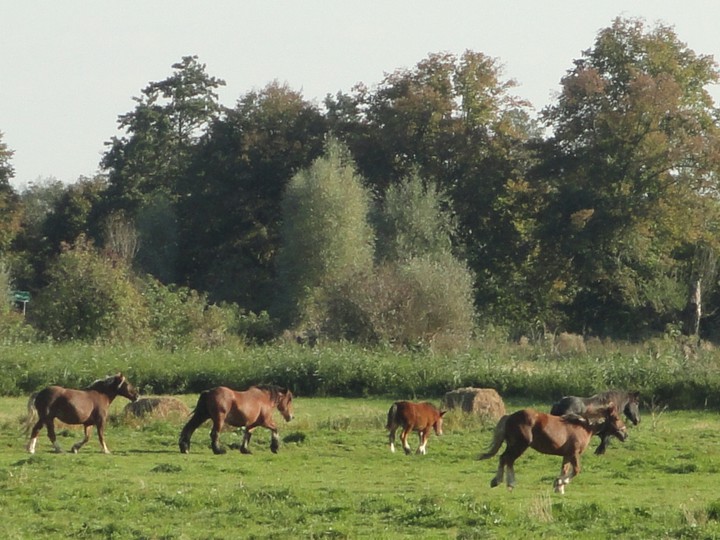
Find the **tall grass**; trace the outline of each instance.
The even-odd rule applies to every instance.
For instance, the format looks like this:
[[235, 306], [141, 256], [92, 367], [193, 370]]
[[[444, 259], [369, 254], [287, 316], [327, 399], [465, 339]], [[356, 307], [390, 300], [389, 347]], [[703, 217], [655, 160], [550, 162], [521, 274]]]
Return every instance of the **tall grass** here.
[[674, 408], [720, 407], [720, 355], [714, 351], [699, 351], [690, 357], [671, 343], [597, 347], [585, 352], [562, 357], [544, 348], [491, 343], [460, 354], [440, 355], [425, 352], [400, 352], [388, 349], [368, 349], [347, 345], [333, 345], [311, 348], [294, 345], [261, 346], [235, 349], [221, 348], [205, 351], [186, 349], [173, 352], [144, 348], [44, 344], [0, 346], [0, 395], [26, 394], [51, 383], [80, 388], [109, 373], [121, 371], [144, 393], [164, 394], [193, 393], [219, 384], [240, 388], [259, 383], [272, 383], [287, 386], [300, 396], [392, 396], [398, 398], [437, 397], [454, 388], [469, 386], [495, 388], [502, 396], [551, 401], [568, 394], [587, 395], [609, 388], [626, 388], [640, 391], [643, 400], [656, 406], [668, 405]]

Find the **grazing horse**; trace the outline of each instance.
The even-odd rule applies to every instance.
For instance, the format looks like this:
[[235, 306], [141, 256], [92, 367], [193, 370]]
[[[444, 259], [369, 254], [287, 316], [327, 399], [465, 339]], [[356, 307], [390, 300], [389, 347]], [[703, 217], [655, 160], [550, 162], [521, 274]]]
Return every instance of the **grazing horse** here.
[[417, 450], [417, 454], [426, 454], [426, 445], [432, 428], [438, 436], [442, 435], [442, 428], [443, 416], [447, 411], [440, 411], [429, 402], [415, 403], [407, 401], [397, 401], [389, 409], [386, 428], [389, 432], [390, 451], [395, 453], [395, 434], [399, 426], [403, 428], [400, 437], [405, 454], [411, 454], [411, 449], [407, 441], [408, 434], [413, 430], [419, 433], [419, 446]]
[[55, 418], [67, 424], [82, 424], [84, 428], [84, 439], [72, 445], [72, 452], [77, 453], [80, 448], [88, 442], [92, 426], [96, 426], [98, 437], [103, 453], [110, 453], [104, 439], [104, 430], [109, 406], [118, 395], [122, 396], [134, 402], [138, 397], [138, 392], [120, 372], [105, 379], [96, 381], [85, 390], [68, 389], [58, 386], [50, 386], [31, 396], [28, 404], [29, 422], [37, 415], [38, 419], [32, 429], [27, 449], [32, 454], [35, 450], [39, 432], [44, 426], [56, 452], [62, 452], [56, 441], [54, 425]]
[[502, 483], [505, 470], [507, 468], [507, 486], [510, 491], [515, 485], [514, 462], [530, 447], [543, 454], [558, 455], [563, 457], [561, 472], [552, 485], [557, 493], [564, 493], [564, 488], [574, 476], [580, 473], [580, 456], [588, 445], [593, 434], [604, 428], [623, 442], [627, 437], [626, 427], [619, 416], [616, 406], [612, 403], [606, 407], [590, 410], [583, 415], [568, 415], [560, 417], [540, 412], [533, 409], [524, 409], [502, 417], [496, 426], [492, 443], [488, 451], [478, 458], [487, 459], [497, 454], [504, 441], [508, 444], [500, 458], [497, 473], [490, 483], [492, 488]]
[[189, 453], [191, 436], [196, 429], [208, 419], [212, 419], [211, 441], [212, 449], [215, 454], [222, 454], [226, 452], [219, 444], [219, 436], [224, 424], [245, 428], [240, 450], [243, 454], [251, 454], [248, 447], [254, 428], [261, 426], [271, 430], [271, 451], [276, 454], [279, 447], [278, 430], [272, 418], [274, 408], [278, 409], [288, 423], [293, 417], [293, 396], [290, 391], [273, 385], [262, 386], [254, 386], [245, 391], [237, 391], [221, 386], [200, 393], [193, 415], [184, 427], [180, 435], [179, 444], [181, 453]]
[[[568, 414], [584, 414], [588, 407], [596, 407], [605, 406], [612, 402], [616, 404], [619, 410], [622, 410], [627, 419], [634, 425], [638, 425], [640, 421], [639, 410], [639, 392], [631, 392], [612, 390], [600, 393], [587, 398], [571, 396], [566, 396], [552, 406], [550, 414], [558, 416], [562, 416]], [[599, 455], [604, 454], [609, 443], [612, 434], [608, 433], [604, 430], [599, 430], [598, 435], [601, 439], [601, 443], [595, 451], [595, 454]]]

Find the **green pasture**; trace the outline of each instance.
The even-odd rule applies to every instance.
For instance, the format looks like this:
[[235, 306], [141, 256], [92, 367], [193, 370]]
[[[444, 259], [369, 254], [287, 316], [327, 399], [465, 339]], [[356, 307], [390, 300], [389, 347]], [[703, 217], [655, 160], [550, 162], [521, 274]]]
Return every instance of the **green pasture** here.
[[[114, 419], [106, 435], [112, 455], [101, 455], [96, 437], [78, 454], [54, 454], [43, 430], [36, 455], [26, 454], [21, 422], [25, 414], [26, 397], [2, 397], [0, 407], [0, 539], [79, 538], [142, 539], [309, 538], [720, 538], [720, 414], [714, 411], [643, 410], [643, 420], [624, 445], [615, 440], [604, 457], [592, 454], [597, 438], [584, 456], [582, 474], [571, 483], [565, 495], [553, 494], [551, 484], [560, 467], [560, 459], [529, 451], [516, 463], [517, 485], [515, 491], [488, 487], [498, 460], [476, 461], [477, 454], [489, 444], [492, 426], [453, 411], [447, 417], [444, 437], [431, 436], [427, 456], [390, 454], [383, 426], [391, 398], [297, 398], [295, 405], [296, 418], [287, 425], [279, 417], [282, 443], [279, 454], [269, 452], [269, 432], [259, 429], [251, 444], [253, 456], [232, 451], [217, 457], [209, 450], [209, 423], [195, 432], [191, 454], [181, 455], [176, 440], [184, 419], [179, 417], [125, 421], [118, 414], [127, 402], [120, 398], [113, 404]], [[66, 449], [81, 436], [78, 429], [60, 429], [60, 444]], [[222, 442], [228, 447], [240, 441], [237, 432], [225, 431]], [[515, 402], [508, 404], [510, 410], [530, 405], [546, 409], [550, 403]], [[180, 397], [192, 406], [196, 395], [185, 395]]]

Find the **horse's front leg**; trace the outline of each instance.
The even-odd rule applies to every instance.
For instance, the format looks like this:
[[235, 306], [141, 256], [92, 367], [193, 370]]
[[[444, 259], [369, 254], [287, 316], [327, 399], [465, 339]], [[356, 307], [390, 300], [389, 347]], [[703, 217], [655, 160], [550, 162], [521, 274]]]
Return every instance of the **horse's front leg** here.
[[[92, 429], [92, 425], [84, 425], [84, 436], [82, 440], [76, 443], [70, 448], [73, 453], [77, 453], [81, 447], [85, 445], [89, 440], [91, 431]], [[101, 430], [98, 426], [98, 436], [100, 441], [101, 449], [104, 453], [110, 453], [105, 445], [104, 440], [101, 436]]]
[[248, 427], [246, 426], [244, 430], [242, 442], [240, 448], [240, 452], [244, 454], [250, 454], [252, 453], [249, 448], [249, 444], [251, 439], [253, 428]]
[[595, 455], [600, 455], [604, 454], [609, 443], [610, 435], [606, 433], [603, 433], [599, 434], [601, 441], [600, 445], [599, 445], [595, 451]]
[[579, 455], [574, 454], [563, 458], [560, 476], [554, 481], [554, 491], [557, 493], [564, 494], [564, 487], [569, 484], [570, 480], [580, 472]]
[[273, 453], [277, 453], [279, 449], [279, 437], [277, 428], [273, 426], [271, 429], [271, 439], [270, 448]]
[[419, 437], [419, 446], [416, 452], [417, 454], [426, 455], [426, 448], [427, 442], [429, 438], [430, 430], [426, 429], [422, 430], [418, 433]]

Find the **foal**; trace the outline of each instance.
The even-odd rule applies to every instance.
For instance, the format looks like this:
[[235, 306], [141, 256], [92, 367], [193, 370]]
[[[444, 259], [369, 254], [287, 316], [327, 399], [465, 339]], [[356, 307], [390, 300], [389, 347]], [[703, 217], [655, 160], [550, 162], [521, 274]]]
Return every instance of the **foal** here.
[[403, 428], [400, 436], [403, 448], [406, 454], [411, 454], [411, 449], [407, 441], [408, 434], [413, 430], [418, 432], [420, 445], [417, 450], [417, 454], [426, 454], [426, 446], [432, 428], [438, 436], [442, 435], [442, 426], [443, 416], [446, 411], [440, 411], [429, 402], [415, 403], [407, 401], [397, 401], [391, 407], [388, 412], [386, 429], [389, 429], [389, 442], [391, 452], [395, 452], [395, 434], [399, 426]]

